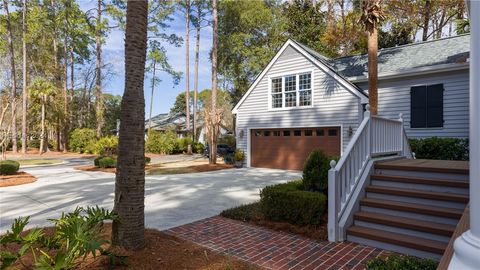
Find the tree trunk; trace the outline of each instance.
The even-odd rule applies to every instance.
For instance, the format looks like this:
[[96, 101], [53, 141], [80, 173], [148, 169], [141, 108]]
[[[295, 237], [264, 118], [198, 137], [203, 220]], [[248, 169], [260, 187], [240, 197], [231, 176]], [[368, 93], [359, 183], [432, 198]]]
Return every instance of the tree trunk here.
[[426, 0], [425, 2], [424, 11], [424, 20], [422, 28], [423, 30], [422, 41], [427, 41], [428, 37], [428, 33], [429, 25], [430, 18], [431, 4], [430, 0]]
[[152, 116], [153, 102], [155, 85], [155, 81], [156, 65], [156, 61], [154, 58], [153, 63], [153, 71], [152, 78], [151, 95], [150, 103], [149, 118], [148, 128], [150, 131], [152, 124]]
[[197, 109], [198, 97], [198, 78], [199, 58], [200, 36], [200, 23], [201, 9], [201, 5], [197, 3], [197, 12], [198, 20], [196, 28], [196, 39], [195, 60], [194, 81], [194, 91], [193, 112], [193, 141], [196, 142], [197, 140], [197, 113], [198, 107]]
[[[186, 35], [185, 40], [186, 54], [186, 128], [187, 132], [190, 132], [190, 117], [189, 92], [190, 88], [189, 67], [189, 45], [190, 23], [190, 0], [186, 0], [186, 9], [185, 13], [186, 21]], [[187, 154], [192, 154], [192, 151], [191, 144], [188, 144]]]
[[41, 116], [41, 126], [40, 143], [39, 154], [41, 154], [44, 152], [45, 146], [44, 148], [45, 140], [45, 108], [46, 98], [44, 94], [42, 97]]
[[11, 20], [9, 11], [8, 6], [8, 1], [4, 0], [4, 6], [6, 14], [7, 19], [6, 24], [7, 24], [8, 38], [8, 43], [10, 58], [10, 63], [12, 80], [11, 95], [11, 101], [12, 105], [11, 110], [12, 120], [11, 118], [12, 124], [11, 133], [12, 139], [12, 150], [15, 154], [18, 151], [17, 146], [17, 140], [16, 117], [16, 88], [17, 84], [16, 77], [15, 58], [13, 40], [13, 34], [11, 24]]
[[211, 98], [212, 106], [211, 111], [213, 122], [212, 120], [213, 125], [211, 128], [212, 135], [210, 137], [211, 142], [210, 143], [210, 147], [209, 164], [216, 164], [217, 152], [217, 136], [215, 127], [217, 115], [216, 103], [217, 99], [217, 61], [218, 39], [218, 25], [217, 4], [217, 0], [212, 0], [213, 16], [213, 33], [212, 56], [212, 93]]
[[26, 0], [23, 0], [22, 3], [23, 8], [22, 11], [22, 61], [23, 59], [22, 68], [22, 72], [23, 76], [22, 83], [23, 81], [22, 90], [22, 147], [22, 151], [21, 149], [22, 154], [26, 154], [27, 150], [27, 106], [28, 102], [27, 77], [27, 65], [26, 63], [27, 59], [26, 36], [26, 14], [27, 10], [26, 4]]
[[[67, 32], [65, 33], [64, 34], [64, 77], [63, 92], [64, 106], [63, 111], [64, 115], [63, 120], [63, 129], [62, 144], [63, 152], [66, 153], [68, 149], [67, 148], [68, 141], [69, 120], [68, 122], [69, 117], [68, 104], [68, 43]], [[68, 25], [67, 20], [68, 13], [66, 13], [65, 18], [65, 24], [66, 26]], [[68, 27], [67, 27], [67, 31], [68, 31]]]
[[370, 109], [372, 115], [377, 115], [378, 111], [378, 63], [377, 59], [378, 43], [378, 29], [374, 26], [370, 26], [367, 32], [368, 34], [368, 89]]
[[144, 232], [145, 226], [144, 221], [145, 174], [144, 135], [145, 123], [144, 76], [147, 42], [147, 26], [148, 0], [129, 0], [127, 6], [126, 36], [125, 43], [125, 88], [121, 105], [120, 128], [118, 152], [119, 150], [116, 176], [114, 210], [121, 219], [113, 222], [112, 233], [112, 243], [133, 250], [140, 249], [145, 246], [145, 239]]
[[101, 29], [102, 11], [102, 0], [98, 0], [97, 13], [96, 37], [96, 97], [96, 135], [99, 139], [102, 135], [102, 130], [104, 118], [103, 111], [103, 101], [101, 79], [101, 53], [102, 39], [101, 41], [102, 35]]

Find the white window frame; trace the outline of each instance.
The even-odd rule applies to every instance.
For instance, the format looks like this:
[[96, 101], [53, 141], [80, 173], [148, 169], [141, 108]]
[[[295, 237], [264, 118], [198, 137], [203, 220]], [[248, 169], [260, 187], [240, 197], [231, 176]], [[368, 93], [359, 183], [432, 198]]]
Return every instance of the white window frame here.
[[[272, 74], [268, 75], [268, 111], [290, 110], [294, 110], [310, 108], [314, 107], [314, 87], [315, 75], [313, 69], [306, 69], [302, 70], [299, 70], [295, 72], [288, 72]], [[306, 74], [311, 73], [310, 89], [311, 93], [311, 105], [305, 106], [299, 106], [300, 102], [300, 98], [299, 79], [300, 75]], [[296, 91], [295, 89], [296, 97], [296, 106], [290, 107], [285, 107], [285, 100], [286, 96], [285, 91], [285, 77], [289, 76], [296, 76]], [[272, 79], [282, 78], [282, 107], [277, 108], [273, 108], [272, 87]]]

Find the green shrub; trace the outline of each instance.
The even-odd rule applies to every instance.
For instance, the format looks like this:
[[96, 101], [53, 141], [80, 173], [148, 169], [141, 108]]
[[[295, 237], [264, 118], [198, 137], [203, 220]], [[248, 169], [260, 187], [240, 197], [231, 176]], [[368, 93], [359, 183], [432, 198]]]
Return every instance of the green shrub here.
[[113, 157], [109, 156], [106, 156], [101, 158], [97, 160], [98, 166], [96, 167], [105, 168], [115, 168], [117, 160]]
[[172, 154], [175, 148], [176, 135], [174, 131], [169, 131], [161, 132], [152, 130], [148, 132], [147, 139], [145, 145], [146, 152], [152, 153], [165, 154]]
[[319, 192], [315, 192], [305, 191], [301, 179], [283, 184], [279, 184], [265, 187], [260, 194], [261, 209], [266, 218], [275, 221], [286, 221], [293, 224], [304, 225], [315, 225], [319, 224], [326, 207], [326, 196]]
[[223, 157], [225, 164], [234, 164], [235, 160], [234, 154], [232, 153], [228, 153], [223, 156]]
[[30, 148], [39, 148], [40, 146], [40, 140], [38, 139], [32, 139], [27, 141], [27, 146]]
[[[1, 269], [5, 269], [19, 261], [26, 269], [74, 269], [92, 254], [96, 256], [100, 255], [109, 257], [110, 262], [116, 261], [125, 264], [125, 256], [120, 256], [104, 248], [108, 241], [102, 231], [104, 221], [111, 220], [118, 220], [118, 215], [105, 209], [97, 207], [89, 207], [85, 209], [78, 207], [72, 212], [68, 213], [62, 213], [60, 218], [51, 220], [54, 224], [53, 234], [46, 233], [43, 228], [36, 228], [24, 231], [29, 222], [29, 217], [15, 219], [11, 227], [11, 232], [9, 231], [0, 237], [0, 244], [3, 246], [10, 245], [16, 249], [11, 251], [2, 250], [1, 255]], [[24, 262], [32, 259], [30, 266], [25, 266]], [[24, 256], [31, 258], [25, 260]], [[27, 253], [31, 254], [29, 257]]]
[[201, 154], [203, 153], [205, 149], [205, 145], [199, 142], [193, 144], [193, 151], [196, 153]]
[[376, 258], [368, 262], [366, 268], [368, 270], [436, 270], [438, 263], [432, 260], [428, 259], [422, 259], [415, 257], [411, 256], [397, 255], [392, 255], [385, 258]]
[[221, 216], [237, 220], [245, 221], [249, 221], [255, 218], [261, 211], [261, 206], [260, 202], [254, 202], [256, 203], [251, 203], [242, 205], [228, 209], [225, 210], [220, 213]]
[[408, 139], [412, 150], [415, 154], [417, 159], [429, 159], [452, 160], [469, 160], [469, 139], [450, 138], [430, 137], [432, 138], [416, 139]]
[[244, 161], [245, 157], [245, 155], [244, 151], [243, 151], [239, 149], [237, 149], [234, 154], [234, 160], [237, 161]]
[[313, 150], [308, 157], [304, 164], [303, 173], [303, 183], [306, 190], [313, 191], [319, 191], [326, 192], [328, 185], [328, 171], [330, 168], [330, 163], [331, 159], [320, 150]]
[[97, 141], [91, 142], [87, 147], [85, 151], [86, 152], [92, 153], [98, 155], [113, 155], [117, 154], [118, 142], [118, 137], [114, 136], [106, 136], [101, 138]]
[[146, 156], [145, 157], [145, 164], [149, 164], [151, 162], [151, 158]]
[[95, 130], [87, 128], [78, 128], [80, 129], [76, 129], [70, 134], [70, 138], [69, 145], [71, 151], [76, 152], [82, 153], [85, 152], [90, 144], [95, 143], [96, 139], [96, 134]]
[[233, 148], [237, 147], [236, 146], [236, 139], [234, 135], [224, 135], [220, 137], [219, 136], [217, 143], [218, 144], [225, 144]]
[[20, 166], [19, 162], [12, 160], [3, 160], [5, 161], [0, 161], [0, 174], [3, 175], [10, 175], [14, 174], [18, 171]]
[[186, 153], [188, 150], [188, 145], [190, 144], [191, 146], [193, 142], [191, 138], [187, 137], [182, 137], [184, 138], [177, 138], [175, 142], [175, 147], [173, 153]]

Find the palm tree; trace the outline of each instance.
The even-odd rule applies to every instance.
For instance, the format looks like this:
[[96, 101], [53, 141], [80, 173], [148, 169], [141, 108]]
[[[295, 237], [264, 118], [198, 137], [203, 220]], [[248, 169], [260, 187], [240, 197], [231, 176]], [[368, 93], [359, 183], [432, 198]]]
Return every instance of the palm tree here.
[[370, 110], [373, 115], [378, 115], [378, 59], [377, 55], [378, 51], [378, 27], [380, 23], [384, 18], [381, 5], [383, 0], [362, 0], [362, 15], [361, 19], [363, 22], [367, 31], [368, 37], [368, 90], [369, 98]]
[[213, 31], [212, 58], [212, 93], [211, 100], [212, 104], [211, 113], [211, 122], [212, 124], [210, 130], [210, 147], [209, 164], [216, 164], [217, 144], [218, 128], [218, 124], [219, 117], [216, 106], [217, 100], [217, 61], [218, 39], [218, 25], [217, 4], [217, 0], [212, 0], [213, 16]]
[[144, 231], [145, 227], [144, 207], [145, 185], [144, 135], [145, 125], [144, 75], [146, 58], [147, 40], [147, 30], [148, 0], [129, 0], [127, 3], [125, 51], [125, 88], [121, 105], [119, 140], [115, 192], [114, 210], [119, 216], [119, 221], [114, 221], [112, 229], [112, 243], [132, 250], [142, 249], [145, 245]]
[[46, 146], [45, 142], [46, 132], [45, 133], [46, 125], [45, 123], [46, 119], [46, 107], [50, 98], [55, 95], [56, 91], [55, 86], [51, 81], [41, 77], [36, 77], [32, 82], [29, 92], [34, 102], [41, 104], [41, 126], [40, 143], [39, 154], [42, 154], [45, 150]]

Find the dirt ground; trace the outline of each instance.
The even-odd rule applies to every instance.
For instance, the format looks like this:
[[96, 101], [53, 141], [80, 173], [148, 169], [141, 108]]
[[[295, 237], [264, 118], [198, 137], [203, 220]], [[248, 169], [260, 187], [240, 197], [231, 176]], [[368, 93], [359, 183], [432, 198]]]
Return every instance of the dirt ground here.
[[0, 187], [5, 187], [31, 183], [36, 181], [36, 177], [28, 173], [24, 172], [19, 172], [13, 175], [0, 175]]
[[[150, 175], [178, 174], [185, 173], [190, 173], [205, 172], [233, 168], [233, 165], [224, 164], [223, 161], [219, 161], [217, 164], [213, 165], [208, 164], [208, 159], [200, 159], [198, 160], [182, 161], [151, 164], [147, 164], [145, 169], [147, 174]], [[78, 170], [89, 171], [98, 171], [112, 173], [116, 172], [116, 168], [99, 168], [92, 165], [76, 166], [74, 169]]]
[[[151, 269], [166, 269], [170, 270], [197, 269], [209, 270], [240, 269], [263, 269], [258, 267], [225, 255], [217, 253], [198, 245], [175, 237], [153, 229], [146, 229], [145, 234], [147, 242], [147, 246], [142, 251], [127, 251], [116, 247], [109, 249], [118, 254], [127, 256], [127, 265], [121, 266], [110, 266], [106, 257], [98, 257], [94, 260], [91, 256], [76, 269], [88, 270], [111, 269], [140, 269], [144, 270]], [[32, 263], [32, 257], [30, 252], [21, 259], [23, 263], [29, 267]], [[111, 224], [105, 224], [105, 238], [109, 240], [111, 236]], [[19, 248], [19, 245], [7, 245], [7, 250], [12, 251]], [[24, 269], [20, 262], [10, 269]], [[50, 234], [53, 229], [49, 228]]]

